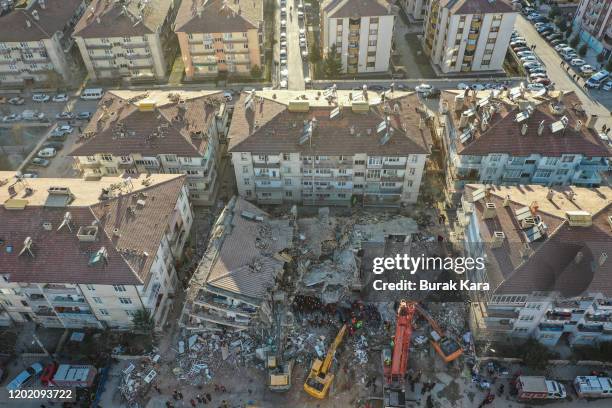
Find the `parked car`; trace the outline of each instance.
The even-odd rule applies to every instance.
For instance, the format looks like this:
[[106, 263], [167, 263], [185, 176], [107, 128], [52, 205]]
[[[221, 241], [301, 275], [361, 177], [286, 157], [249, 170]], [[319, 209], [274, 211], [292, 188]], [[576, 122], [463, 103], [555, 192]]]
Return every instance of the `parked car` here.
[[281, 20], [281, 29], [286, 29], [287, 26], [286, 21], [287, 20]]
[[538, 62], [534, 60], [527, 60], [529, 61], [524, 61], [522, 62], [522, 66], [526, 68], [531, 67], [541, 66], [542, 65]]
[[561, 44], [562, 39], [554, 39], [550, 41], [550, 44], [553, 46], [557, 46], [555, 45]]
[[56, 95], [52, 98], [53, 103], [54, 102], [67, 102], [68, 100], [68, 95], [64, 93], [61, 93]]
[[545, 37], [547, 41], [551, 41], [556, 39], [560, 39], [562, 38], [561, 34], [557, 33], [554, 33], [550, 34]]
[[58, 128], [55, 128], [57, 129], [52, 130], [49, 136], [51, 138], [57, 138], [61, 137], [64, 138], [60, 140], [65, 140], [66, 136], [66, 133], [62, 131]]
[[285, 32], [281, 32], [280, 35], [280, 40], [282, 41], [287, 39], [287, 33]]
[[32, 158], [31, 164], [34, 166], [44, 167], [48, 167], [50, 163], [50, 161], [42, 158], [37, 157], [33, 159]]
[[21, 176], [23, 178], [38, 178], [39, 176], [39, 175], [36, 171], [30, 170], [26, 170], [26, 172], [22, 173]]
[[44, 119], [45, 116], [44, 113], [32, 110], [26, 110], [22, 112], [22, 116], [23, 120], [30, 121], [35, 121]]
[[512, 47], [517, 46], [525, 46], [528, 44], [523, 40], [516, 40], [518, 41], [514, 41], [510, 42], [510, 46]]
[[551, 84], [551, 82], [549, 78], [545, 77], [546, 78], [538, 78], [536, 79], [531, 83], [536, 84], [541, 84], [545, 86], [547, 86]]
[[12, 105], [22, 105], [25, 103], [25, 99], [22, 97], [15, 97], [8, 99], [8, 103]]
[[570, 65], [578, 67], [585, 65], [586, 63], [583, 59], [577, 58], [573, 58], [575, 59], [570, 60]]
[[415, 91], [418, 93], [426, 93], [431, 91], [432, 89], [433, 91], [433, 86], [428, 84], [423, 83], [415, 87]]
[[603, 87], [610, 77], [610, 73], [606, 70], [602, 70], [594, 74], [586, 81], [585, 86], [591, 88], [596, 88]]
[[436, 88], [432, 88], [431, 91], [425, 93], [424, 96], [427, 98], [436, 98], [440, 96], [441, 94], [441, 93], [440, 89]]
[[287, 80], [281, 80], [280, 83], [280, 88], [283, 89], [287, 89], [288, 85]]
[[23, 371], [9, 383], [6, 387], [7, 390], [16, 390], [26, 385], [36, 378], [43, 370], [43, 366], [39, 363], [34, 363]]
[[518, 46], [514, 48], [513, 49], [513, 50], [515, 53], [520, 52], [529, 51], [529, 48], [525, 46]]
[[56, 114], [56, 119], [61, 120], [70, 120], [75, 118], [75, 114], [72, 112], [63, 112]]
[[17, 122], [21, 120], [21, 115], [17, 114], [12, 114], [2, 117], [2, 122], [6, 123], [10, 123]]
[[529, 75], [529, 78], [532, 80], [534, 80], [538, 78], [546, 78], [547, 76], [546, 74], [542, 73], [533, 73]]
[[457, 89], [461, 90], [470, 89], [470, 86], [467, 84], [463, 83], [459, 83], [457, 86]]
[[584, 74], [591, 74], [595, 71], [593, 67], [587, 64], [580, 66], [580, 71]]
[[37, 156], [41, 158], [51, 158], [56, 156], [57, 152], [54, 148], [43, 148], [45, 149], [41, 149], [38, 153]]
[[61, 125], [56, 128], [56, 130], [65, 134], [72, 134], [72, 133], [74, 129], [72, 126], [68, 125]]
[[557, 51], [561, 51], [563, 49], [568, 47], [568, 44], [564, 43], [560, 43], [556, 45], [555, 44], [554, 49]]
[[608, 91], [612, 90], [612, 81], [606, 81], [601, 87], [602, 90]]
[[50, 100], [50, 96], [46, 94], [40, 93], [32, 95], [32, 101], [41, 103], [43, 102], [47, 102]]
[[62, 150], [64, 145], [63, 144], [62, 142], [47, 142], [42, 145], [42, 148], [52, 148], [56, 150], [57, 151]]
[[520, 59], [522, 62], [531, 61], [537, 61], [537, 58], [533, 55], [527, 55], [520, 57]]
[[483, 91], [485, 88], [485, 86], [481, 84], [472, 84], [471, 87], [471, 89], [478, 91]]
[[0, 96], [0, 104], [6, 104], [7, 100], [8, 99], [4, 96]]
[[539, 73], [543, 74], [547, 74], [547, 72], [545, 68], [543, 67], [535, 67], [528, 70], [530, 74], [535, 74]]
[[79, 112], [76, 117], [77, 119], [82, 120], [89, 120], [91, 117], [91, 112], [85, 111], [81, 112]]
[[533, 51], [529, 50], [527, 51], [523, 51], [515, 53], [520, 57], [528, 55], [532, 55], [535, 56], [535, 53]]
[[527, 89], [531, 91], [539, 91], [545, 88], [545, 85], [538, 83], [531, 83], [527, 85]]

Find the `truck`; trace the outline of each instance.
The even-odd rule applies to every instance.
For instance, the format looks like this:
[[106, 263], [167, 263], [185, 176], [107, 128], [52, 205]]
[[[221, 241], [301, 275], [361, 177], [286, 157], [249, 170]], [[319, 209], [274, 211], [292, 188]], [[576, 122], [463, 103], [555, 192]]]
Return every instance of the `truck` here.
[[46, 385], [50, 387], [61, 387], [65, 388], [80, 387], [82, 388], [89, 387], [93, 384], [97, 371], [95, 367], [91, 365], [59, 364], [52, 377]]
[[564, 385], [554, 380], [549, 380], [542, 376], [519, 376], [516, 381], [517, 397], [521, 400], [544, 399], [565, 399], [567, 396], [566, 390]]
[[612, 379], [608, 377], [590, 376], [577, 376], [573, 383], [576, 392], [580, 398], [591, 398], [612, 397]]

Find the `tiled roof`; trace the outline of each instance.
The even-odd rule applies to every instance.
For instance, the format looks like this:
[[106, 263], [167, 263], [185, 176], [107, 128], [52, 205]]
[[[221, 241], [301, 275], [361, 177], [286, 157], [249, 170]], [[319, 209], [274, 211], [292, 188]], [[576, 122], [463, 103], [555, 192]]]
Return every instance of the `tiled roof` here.
[[[606, 218], [612, 214], [612, 188], [553, 188], [554, 195], [550, 201], [546, 198], [550, 188], [542, 186], [531, 185], [514, 187], [493, 187], [485, 201], [496, 203], [496, 217], [483, 220], [484, 204], [482, 200], [475, 203], [475, 219], [479, 224], [480, 238], [486, 243], [487, 259], [487, 274], [493, 290], [497, 293], [522, 294], [538, 291], [559, 291], [565, 296], [574, 296], [591, 291], [598, 291], [612, 296], [612, 261], [608, 260], [602, 265], [597, 264], [602, 253], [612, 254], [612, 228]], [[535, 202], [537, 206], [537, 213], [547, 227], [547, 235], [529, 244], [534, 253], [525, 259], [520, 252], [527, 241], [515, 214], [516, 210], [530, 205]], [[566, 218], [566, 211], [584, 210], [593, 214], [593, 225], [589, 227], [570, 226]], [[495, 231], [505, 232], [505, 239], [501, 248], [490, 248]], [[504, 208], [503, 203], [505, 196], [510, 196], [509, 206]], [[472, 191], [481, 186], [469, 184], [465, 189]], [[576, 254], [582, 252], [582, 259], [576, 264]], [[576, 194], [572, 201], [568, 195], [570, 191]]]
[[344, 18], [359, 17], [376, 16], [393, 15], [391, 4], [385, 0], [331, 0], [324, 2], [321, 6], [326, 13], [328, 18]]
[[[386, 105], [380, 102], [371, 105], [368, 113], [354, 113], [350, 106], [344, 106], [337, 117], [330, 119], [330, 112], [337, 107], [331, 104], [314, 101], [308, 112], [289, 112], [288, 105], [265, 96], [255, 96], [257, 100], [249, 110], [244, 103], [247, 94], [243, 94], [236, 103], [228, 136], [230, 140], [228, 150], [234, 152], [271, 153], [295, 152], [337, 155], [362, 153], [395, 156], [414, 154], [429, 154], [431, 139], [429, 128], [421, 122], [421, 114], [415, 111], [421, 106], [416, 95], [403, 93], [403, 96], [389, 99]], [[377, 133], [377, 127], [388, 116], [393, 130], [392, 136], [386, 144], [380, 145], [381, 133]], [[316, 124], [310, 142], [298, 144], [303, 131], [304, 122], [316, 118]], [[397, 113], [393, 111], [397, 104]]]
[[175, 22], [175, 32], [200, 33], [220, 33], [245, 32], [249, 29], [258, 28], [263, 19], [263, 0], [233, 0], [229, 1], [221, 0], [183, 0], [179, 9]]
[[[176, 93], [161, 91], [151, 91], [146, 93], [141, 91], [108, 91], [100, 103], [97, 111], [83, 132], [87, 139], [83, 144], [79, 145], [71, 152], [71, 156], [87, 156], [102, 153], [117, 155], [126, 155], [137, 153], [147, 156], [154, 156], [160, 154], [175, 154], [180, 156], [193, 157], [201, 156], [208, 145], [207, 130], [219, 111], [219, 107], [222, 102], [221, 92], [185, 92]], [[156, 104], [152, 110], [142, 111], [137, 105], [142, 102]], [[169, 98], [180, 94], [181, 102]], [[132, 97], [140, 98], [139, 101], [129, 102]]]
[[[558, 157], [564, 154], [581, 154], [591, 157], [608, 157], [612, 155], [612, 151], [601, 139], [595, 130], [587, 128], [586, 124], [588, 119], [587, 115], [582, 109], [580, 101], [574, 92], [570, 92], [563, 95], [559, 99], [565, 110], [560, 114], [553, 114], [550, 107], [551, 103], [557, 103], [557, 99], [541, 100], [524, 100], [525, 104], [532, 103], [534, 110], [528, 119], [521, 123], [516, 123], [516, 117], [521, 111], [518, 105], [504, 97], [494, 98], [492, 104], [496, 105], [498, 109], [491, 117], [485, 131], [480, 125], [476, 124], [474, 135], [463, 144], [458, 138], [463, 131], [458, 128], [462, 111], [453, 109], [455, 96], [462, 92], [444, 91], [441, 97], [447, 102], [449, 107], [448, 114], [456, 131], [456, 144], [458, 155], [487, 155], [493, 153], [504, 153], [515, 156], [528, 156], [532, 154], [540, 154], [544, 156]], [[551, 124], [560, 120], [563, 116], [569, 120], [566, 129], [553, 133], [551, 129]], [[475, 103], [484, 99], [481, 93], [475, 100], [470, 93], [469, 100], [464, 109], [470, 108]], [[521, 129], [524, 123], [528, 124], [527, 134], [521, 135]], [[543, 120], [544, 128], [542, 135], [538, 135], [538, 127]], [[581, 130], [575, 130], [578, 120], [582, 122]], [[480, 122], [484, 109], [480, 109], [477, 116]]]
[[[138, 285], [148, 281], [150, 269], [161, 240], [167, 229], [184, 183], [185, 176], [171, 175], [155, 175], [150, 178], [150, 186], [144, 186], [139, 178], [131, 180], [132, 192], [125, 187], [110, 198], [103, 201], [99, 198], [103, 188], [110, 189], [111, 185], [125, 181], [117, 177], [106, 177], [99, 181], [90, 181], [63, 179], [26, 179], [25, 183], [17, 182], [8, 172], [2, 172], [0, 178], [9, 181], [0, 189], [0, 198], [5, 204], [0, 209], [0, 236], [3, 240], [0, 258], [0, 273], [8, 274], [11, 282], [42, 283], [100, 284], [106, 285], [119, 284]], [[68, 187], [74, 196], [73, 201], [64, 207], [49, 207], [44, 204], [51, 186]], [[95, 242], [80, 242], [76, 235], [78, 228], [95, 224], [100, 228]], [[15, 190], [15, 199], [29, 200], [25, 209], [6, 209], [11, 184]], [[104, 246], [108, 254], [106, 263], [89, 264], [92, 256]], [[32, 255], [26, 251], [20, 256], [26, 237], [32, 237]], [[58, 230], [67, 211], [72, 217], [69, 229], [66, 225]], [[145, 200], [145, 206], [137, 206], [135, 202], [138, 198]], [[43, 223], [50, 223], [50, 230], [43, 228]], [[32, 189], [32, 193], [26, 193], [26, 187]], [[143, 192], [147, 197], [138, 195]]]
[[[43, 10], [38, 3], [27, 9], [21, 8], [17, 8], [6, 14], [0, 18], [0, 41], [7, 42], [40, 41], [39, 40], [51, 38], [56, 32], [61, 31], [67, 26], [79, 7], [83, 0], [47, 0], [46, 5]], [[37, 12], [39, 17], [37, 21], [32, 15], [33, 10]], [[28, 27], [26, 21], [30, 21], [30, 27]]]
[[506, 0], [442, 0], [442, 6], [450, 9], [453, 14], [475, 14], [498, 13], [514, 12], [511, 5]]
[[74, 36], [86, 38], [118, 37], [139, 36], [158, 32], [171, 8], [174, 0], [123, 1], [93, 0], [75, 27]]

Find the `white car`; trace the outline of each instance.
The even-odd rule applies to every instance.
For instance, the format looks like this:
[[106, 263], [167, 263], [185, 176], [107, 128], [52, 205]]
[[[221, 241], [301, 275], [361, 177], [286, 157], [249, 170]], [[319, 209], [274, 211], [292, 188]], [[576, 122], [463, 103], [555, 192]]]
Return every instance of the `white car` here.
[[2, 118], [2, 122], [7, 123], [16, 122], [21, 120], [21, 115], [17, 114], [11, 114], [6, 116], [5, 116]]
[[287, 36], [287, 33], [285, 32], [281, 32], [280, 35], [280, 39], [282, 40], [286, 40]]
[[537, 58], [533, 55], [527, 55], [520, 57], [520, 59], [522, 62], [531, 61], [537, 61]]
[[602, 85], [602, 90], [608, 91], [612, 90], [612, 81], [607, 81], [606, 83]]
[[587, 64], [580, 66], [580, 71], [584, 74], [590, 74], [594, 72], [595, 71], [593, 67]]
[[585, 65], [586, 63], [585, 61], [579, 58], [575, 58], [570, 61], [570, 64], [573, 66], [579, 67]]
[[282, 77], [286, 77], [284, 78], [288, 77], [288, 69], [284, 69], [280, 71], [281, 78]]
[[470, 86], [472, 87], [471, 88], [477, 91], [481, 91], [485, 90], [485, 86], [484, 86], [481, 84], [474, 84]]
[[281, 29], [286, 29], [287, 23], [286, 25], [286, 20], [281, 20]]
[[68, 100], [68, 95], [64, 93], [62, 93], [54, 96], [52, 99], [53, 102], [67, 102]]
[[50, 100], [50, 96], [45, 94], [39, 93], [40, 94], [35, 94], [32, 96], [32, 100], [35, 102], [47, 102]]
[[72, 133], [74, 129], [72, 126], [68, 125], [60, 125], [62, 126], [58, 126], [56, 129], [60, 131], [64, 134], [72, 134]]
[[428, 84], [423, 83], [415, 87], [415, 91], [419, 93], [427, 93], [432, 91], [433, 90], [433, 86]]
[[461, 90], [470, 89], [471, 87], [467, 84], [463, 83], [459, 83], [457, 86], [457, 89]]
[[568, 44], [565, 43], [561, 43], [554, 46], [554, 49], [557, 51], [562, 51], [560, 50], [564, 49], [568, 47]]
[[305, 38], [300, 38], [299, 43], [301, 48], [302, 47], [306, 47], [306, 42]]
[[542, 84], [538, 83], [531, 83], [527, 85], [527, 89], [534, 92], [537, 91], [539, 91], [545, 88], [546, 87]]
[[527, 56], [535, 56], [535, 53], [532, 51], [521, 51], [516, 53], [516, 55], [520, 57]]
[[300, 37], [305, 36], [306, 31], [305, 30], [304, 28], [300, 28], [299, 31], [299, 33]]
[[38, 153], [37, 156], [41, 158], [50, 158], [55, 157], [55, 156], [57, 153], [55, 149], [53, 148], [43, 148], [45, 149], [41, 149]]
[[544, 73], [533, 73], [529, 75], [529, 77], [532, 81], [533, 80], [540, 78], [547, 78], [547, 75]]
[[287, 89], [288, 85], [287, 80], [281, 80], [280, 83], [280, 88], [283, 89]]

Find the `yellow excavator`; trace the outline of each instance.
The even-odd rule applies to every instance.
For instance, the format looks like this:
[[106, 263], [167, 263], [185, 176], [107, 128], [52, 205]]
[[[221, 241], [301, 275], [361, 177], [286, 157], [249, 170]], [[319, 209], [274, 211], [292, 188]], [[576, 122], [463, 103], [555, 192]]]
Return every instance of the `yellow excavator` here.
[[329, 349], [324, 361], [317, 359], [313, 362], [309, 375], [304, 384], [304, 390], [310, 395], [319, 399], [324, 399], [328, 393], [335, 375], [329, 372], [337, 349], [344, 337], [347, 329], [347, 324], [343, 325]]

